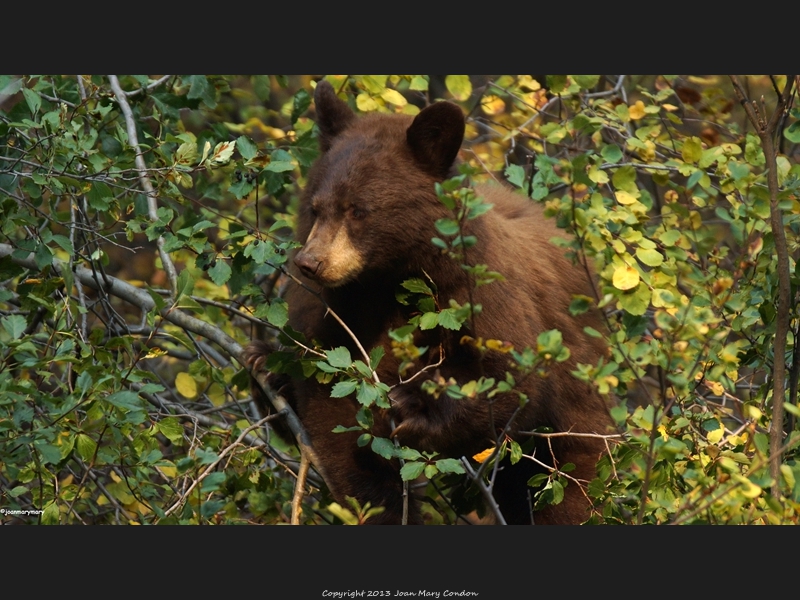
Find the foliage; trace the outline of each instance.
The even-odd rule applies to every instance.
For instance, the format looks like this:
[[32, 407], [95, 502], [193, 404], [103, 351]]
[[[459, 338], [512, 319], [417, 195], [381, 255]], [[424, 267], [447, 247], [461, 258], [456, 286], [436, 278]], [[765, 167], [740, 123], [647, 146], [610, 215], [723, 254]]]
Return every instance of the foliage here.
[[[3, 520], [30, 523], [274, 523], [290, 521], [299, 453], [271, 433], [272, 420], [250, 401], [241, 348], [251, 338], [265, 339], [274, 349], [267, 368], [332, 381], [334, 398], [354, 394], [362, 405], [359, 443], [403, 462], [401, 475], [408, 483], [425, 477], [428, 520], [450, 524], [475, 504], [477, 483], [488, 487], [497, 460], [534, 460], [527, 445], [505, 439], [479, 456], [459, 459], [423, 453], [370, 434], [370, 406], [386, 406], [390, 388], [374, 374], [383, 349], [352, 356], [346, 348], [317, 348], [288, 326], [287, 305], [278, 295], [292, 241], [299, 191], [317, 152], [309, 76], [186, 76], [0, 76], [0, 506]], [[462, 234], [464, 223], [490, 209], [466, 184], [490, 177], [505, 178], [572, 233], [556, 241], [579, 262], [596, 266], [597, 296], [575, 298], [570, 309], [576, 314], [598, 306], [606, 316], [607, 330], [587, 333], [609, 339], [609, 357], [573, 373], [617, 401], [611, 413], [620, 431], [610, 434], [593, 482], [570, 479], [570, 464], [537, 478], [538, 504], [557, 503], [568, 485], [581, 485], [595, 503], [592, 523], [797, 523], [800, 505], [796, 394], [799, 366], [796, 256], [800, 242], [800, 108], [786, 110], [776, 142], [777, 195], [772, 206], [767, 153], [725, 78], [685, 76], [331, 76], [327, 78], [355, 110], [412, 113], [439, 97], [459, 102], [469, 115], [462, 176], [438, 185], [436, 192], [453, 217], [439, 220], [431, 247], [464, 264], [476, 285], [490, 285], [503, 275], [468, 260], [475, 240]], [[501, 340], [464, 340], [482, 351], [505, 351], [513, 365], [505, 380], [431, 381], [429, 392], [471, 397], [513, 391], [515, 377], [570, 356], [558, 331], [544, 332], [533, 349], [511, 349]], [[395, 352], [407, 365], [427, 349], [413, 346], [413, 329], [458, 328], [481, 308], [439, 297], [431, 282], [414, 278], [398, 290], [398, 301], [415, 304], [420, 312], [407, 326], [390, 332]], [[321, 479], [311, 473], [299, 513], [300, 523], [359, 523], [379, 507], [333, 504]], [[769, 218], [779, 209], [788, 248], [792, 306], [779, 304], [778, 251]], [[767, 115], [792, 79], [749, 75], [747, 93]], [[773, 421], [776, 351], [790, 364], [785, 396], [786, 421]], [[788, 344], [775, 344], [779, 315], [792, 318]], [[780, 456], [769, 448], [769, 434], [784, 429]]]

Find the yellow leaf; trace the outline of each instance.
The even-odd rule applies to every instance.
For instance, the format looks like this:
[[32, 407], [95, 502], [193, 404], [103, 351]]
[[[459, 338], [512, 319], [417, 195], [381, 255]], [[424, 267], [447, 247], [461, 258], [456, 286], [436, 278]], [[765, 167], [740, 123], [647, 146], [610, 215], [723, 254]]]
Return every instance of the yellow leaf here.
[[670, 104], [666, 103], [661, 106], [666, 110], [670, 112], [677, 110], [678, 108], [677, 106]]
[[204, 145], [203, 154], [200, 163], [204, 163], [206, 159], [211, 148], [211, 145], [209, 141], [206, 141]]
[[596, 166], [594, 166], [589, 169], [588, 175], [589, 179], [594, 182], [601, 185], [608, 183], [609, 179], [608, 175], [605, 171], [601, 170]]
[[376, 111], [379, 107], [376, 101], [372, 97], [365, 93], [360, 93], [356, 99], [356, 104], [359, 110], [363, 112], [367, 112]]
[[665, 425], [661, 424], [657, 429], [658, 431], [661, 435], [663, 441], [668, 441], [669, 437], [668, 433], [667, 433]]
[[640, 278], [638, 271], [634, 268], [628, 265], [622, 265], [615, 270], [612, 279], [613, 286], [620, 290], [627, 290], [635, 288], [638, 285]]
[[734, 477], [739, 480], [742, 485], [742, 492], [745, 497], [752, 499], [756, 498], [761, 495], [763, 489], [752, 482], [748, 479], [741, 476]]
[[654, 288], [652, 291], [651, 303], [652, 303], [654, 307], [668, 307], [674, 302], [674, 298], [672, 293], [668, 290], [658, 288]]
[[763, 416], [763, 412], [757, 407], [753, 405], [746, 405], [744, 413], [749, 414], [750, 418], [754, 420], [760, 420]]
[[542, 88], [541, 87], [540, 83], [529, 75], [521, 75], [518, 79], [518, 85], [522, 88], [526, 88], [531, 91], [536, 91]]
[[468, 76], [466, 75], [448, 75], [445, 79], [445, 84], [448, 90], [456, 100], [463, 101], [468, 99], [472, 92], [472, 86]]
[[196, 398], [198, 394], [197, 385], [196, 381], [186, 371], [178, 374], [175, 381], [176, 389], [181, 395], [190, 400]]
[[699, 137], [694, 136], [684, 141], [683, 146], [681, 151], [683, 160], [688, 163], [693, 163], [699, 161], [702, 155], [702, 143]]
[[637, 198], [631, 194], [623, 190], [619, 190], [615, 193], [617, 201], [621, 204], [625, 205], [629, 205], [637, 202]]
[[147, 359], [148, 358], [155, 358], [166, 355], [167, 353], [166, 351], [160, 348], [150, 348], [147, 354], [143, 358]]
[[157, 465], [156, 468], [164, 475], [169, 478], [174, 478], [177, 474], [177, 469], [174, 465], [170, 466], [166, 465]]
[[632, 120], [639, 120], [645, 116], [645, 110], [644, 103], [640, 100], [635, 103], [634, 105], [629, 108], [629, 115]]
[[476, 462], [482, 463], [491, 455], [495, 448], [491, 447], [473, 456], [473, 460], [478, 461]]
[[400, 93], [395, 90], [391, 89], [386, 89], [381, 93], [381, 97], [387, 102], [396, 106], [402, 107], [407, 104], [407, 100]]
[[486, 347], [492, 350], [497, 351], [503, 353], [507, 353], [513, 350], [513, 345], [508, 342], [504, 342], [500, 340], [492, 339], [488, 339], [485, 343]]
[[481, 105], [482, 111], [488, 115], [494, 115], [501, 114], [505, 109], [505, 102], [499, 97], [495, 95], [487, 95], [482, 100]]
[[226, 397], [225, 390], [220, 384], [215, 382], [210, 385], [207, 394], [212, 404], [216, 407], [224, 405], [226, 401]]
[[763, 248], [763, 238], [759, 236], [752, 243], [748, 245], [748, 252], [750, 260], [754, 261]]
[[229, 141], [227, 142], [221, 142], [216, 145], [210, 160], [213, 165], [223, 165], [230, 162], [235, 146], [235, 141]]
[[724, 434], [724, 429], [721, 427], [717, 429], [712, 431], [707, 434], [707, 439], [709, 443], [714, 444], [718, 444], [721, 440]]

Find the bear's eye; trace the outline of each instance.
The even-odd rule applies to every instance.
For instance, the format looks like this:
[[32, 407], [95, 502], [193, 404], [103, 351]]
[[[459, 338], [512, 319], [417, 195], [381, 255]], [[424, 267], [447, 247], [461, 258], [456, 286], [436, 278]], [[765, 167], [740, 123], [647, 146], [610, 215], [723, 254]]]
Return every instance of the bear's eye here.
[[358, 220], [363, 219], [366, 215], [366, 210], [363, 209], [356, 206], [351, 205], [348, 211], [353, 219]]
[[317, 218], [318, 214], [318, 212], [316, 208], [312, 205], [310, 208], [310, 212], [312, 217], [315, 219]]

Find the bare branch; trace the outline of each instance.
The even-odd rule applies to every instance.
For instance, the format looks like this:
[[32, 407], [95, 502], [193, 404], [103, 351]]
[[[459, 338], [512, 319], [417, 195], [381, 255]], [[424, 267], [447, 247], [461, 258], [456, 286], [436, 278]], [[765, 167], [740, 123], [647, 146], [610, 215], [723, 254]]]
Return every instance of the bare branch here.
[[[135, 161], [139, 175], [140, 184], [145, 192], [147, 198], [149, 215], [152, 220], [158, 220], [157, 209], [157, 194], [147, 174], [147, 167], [139, 144], [133, 115], [125, 93], [120, 86], [117, 75], [109, 75], [109, 82], [114, 92], [126, 123], [129, 144], [134, 148], [136, 155]], [[164, 249], [165, 240], [162, 235], [158, 237], [157, 244], [164, 269], [167, 274], [173, 294], [177, 291], [177, 272], [168, 253]]]
[[765, 165], [770, 196], [770, 221], [777, 257], [777, 273], [779, 283], [773, 365], [773, 410], [770, 435], [770, 474], [773, 480], [772, 495], [777, 499], [780, 495], [780, 471], [786, 380], [785, 354], [790, 323], [791, 300], [790, 263], [782, 212], [778, 202], [779, 186], [777, 171], [777, 150], [775, 140], [775, 134], [779, 123], [788, 105], [795, 79], [795, 75], [788, 75], [783, 92], [779, 95], [776, 106], [770, 118], [766, 121], [766, 116], [759, 113], [756, 103], [748, 98], [737, 76], [731, 76], [734, 89], [750, 121], [758, 133], [765, 159]]

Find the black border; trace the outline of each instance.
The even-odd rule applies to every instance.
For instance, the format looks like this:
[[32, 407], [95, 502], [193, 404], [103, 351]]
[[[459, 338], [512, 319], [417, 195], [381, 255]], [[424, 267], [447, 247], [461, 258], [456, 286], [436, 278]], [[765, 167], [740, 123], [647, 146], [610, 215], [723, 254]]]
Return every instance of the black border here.
[[[533, 597], [539, 594], [645, 595], [757, 591], [779, 592], [764, 576], [788, 566], [781, 557], [793, 560], [788, 528], [726, 527], [655, 528], [639, 527], [408, 527], [359, 528], [270, 526], [266, 527], [4, 527], [2, 537], [7, 589], [21, 585], [36, 593], [74, 591], [125, 591], [156, 596], [197, 594], [290, 598], [322, 598], [323, 590], [465, 590], [477, 592], [481, 599]], [[145, 5], [72, 9], [71, 14], [34, 18], [28, 6], [4, 7], [5, 69], [9, 72], [155, 73], [174, 72], [219, 73], [411, 73], [550, 72], [715, 73], [781, 71], [796, 67], [796, 39], [782, 30], [785, 14], [761, 15], [761, 25], [744, 10], [733, 12], [728, 4], [715, 12], [698, 8], [640, 5], [564, 6], [521, 8], [512, 4], [435, 11], [433, 6], [370, 4], [318, 8], [301, 2], [288, 7], [235, 5], [196, 5], [175, 10]]]
[[323, 591], [427, 591], [464, 590], [477, 593], [480, 600], [535, 598], [541, 594], [567, 598], [588, 594], [597, 597], [682, 595], [696, 598], [705, 593], [778, 593], [793, 591], [790, 567], [796, 560], [791, 550], [794, 534], [790, 528], [762, 527], [460, 527], [187, 527], [11, 527], [2, 530], [6, 589], [25, 589], [38, 596], [51, 591], [98, 594], [125, 592], [153, 597], [196, 596], [309, 599], [324, 598]]

